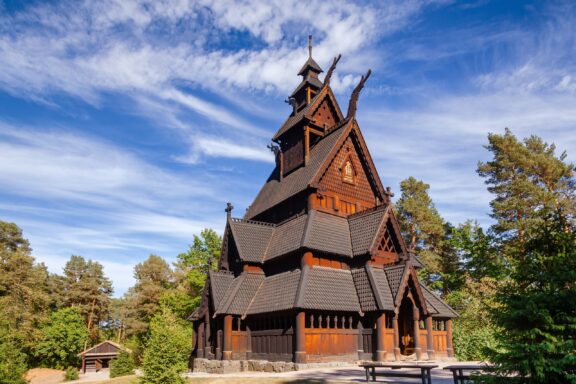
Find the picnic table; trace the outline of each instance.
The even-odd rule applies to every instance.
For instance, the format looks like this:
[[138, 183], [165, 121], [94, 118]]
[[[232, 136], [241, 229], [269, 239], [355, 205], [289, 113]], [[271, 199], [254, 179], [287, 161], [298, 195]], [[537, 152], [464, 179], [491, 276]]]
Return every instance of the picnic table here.
[[[371, 375], [372, 381], [376, 381], [376, 376], [391, 377], [414, 378], [420, 378], [423, 384], [431, 384], [431, 370], [438, 367], [438, 365], [430, 364], [408, 363], [394, 363], [372, 362], [364, 362], [362, 363], [358, 364], [366, 370], [366, 380], [368, 383]], [[409, 372], [401, 371], [405, 369], [420, 369], [420, 373]], [[375, 368], [387, 368], [377, 372]]]
[[470, 363], [466, 364], [455, 364], [446, 366], [442, 369], [452, 371], [454, 380], [454, 384], [464, 384], [468, 380], [472, 380], [471, 375], [476, 372], [489, 371], [494, 369], [494, 366], [487, 363]]

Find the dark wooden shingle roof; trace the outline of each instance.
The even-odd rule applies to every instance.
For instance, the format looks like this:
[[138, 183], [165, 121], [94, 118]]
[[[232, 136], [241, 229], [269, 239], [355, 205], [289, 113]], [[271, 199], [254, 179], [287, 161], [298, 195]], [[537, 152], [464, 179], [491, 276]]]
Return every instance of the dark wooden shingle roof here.
[[247, 310], [247, 314], [255, 314], [280, 311], [294, 308], [298, 286], [300, 281], [300, 270], [286, 272], [271, 276], [266, 278], [258, 289], [251, 304]]
[[316, 174], [325, 162], [337, 142], [347, 130], [348, 123], [343, 125], [333, 130], [319, 141], [310, 151], [309, 160], [306, 166], [301, 167], [287, 175], [280, 181], [276, 178], [277, 170], [273, 171], [271, 176], [264, 185], [249, 208], [245, 216], [246, 219], [250, 219], [283, 201], [307, 189]]
[[458, 317], [458, 314], [447, 304], [441, 299], [437, 296], [427, 287], [423, 284], [420, 284], [421, 289], [426, 301], [427, 306], [431, 314], [435, 317], [440, 317], [451, 318]]
[[355, 289], [351, 271], [346, 270], [336, 269], [316, 266], [308, 271], [307, 282], [300, 287], [300, 299], [296, 307], [307, 309], [327, 310], [338, 311], [351, 311], [358, 312], [361, 310], [359, 300]]

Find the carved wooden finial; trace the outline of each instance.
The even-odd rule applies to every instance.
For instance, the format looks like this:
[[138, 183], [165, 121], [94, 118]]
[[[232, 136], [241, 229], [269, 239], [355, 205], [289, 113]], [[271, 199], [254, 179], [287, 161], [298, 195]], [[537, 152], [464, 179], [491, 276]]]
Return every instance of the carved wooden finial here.
[[355, 117], [359, 95], [365, 83], [372, 73], [370, 68], [367, 73], [361, 77], [361, 79], [357, 86], [354, 89], [351, 95], [349, 106], [346, 119], [350, 119]]
[[329, 85], [332, 75], [335, 69], [337, 64], [341, 58], [341, 54], [338, 55], [338, 56], [333, 59], [333, 62], [328, 71], [326, 76], [324, 80], [324, 86], [325, 86]]
[[312, 55], [312, 35], [309, 35], [308, 38], [308, 42], [309, 56], [311, 59]]
[[229, 201], [227, 204], [227, 206], [225, 210], [226, 213], [228, 218], [230, 218], [231, 217], [231, 213], [234, 207], [233, 206]]

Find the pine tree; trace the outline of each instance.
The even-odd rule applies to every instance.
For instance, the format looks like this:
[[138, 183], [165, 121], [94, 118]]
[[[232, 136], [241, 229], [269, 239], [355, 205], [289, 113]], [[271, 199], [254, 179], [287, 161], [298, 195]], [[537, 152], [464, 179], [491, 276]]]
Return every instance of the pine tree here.
[[111, 282], [104, 274], [102, 264], [90, 260], [86, 260], [80, 256], [73, 255], [64, 267], [64, 275], [58, 285], [63, 289], [63, 296], [62, 301], [65, 307], [73, 307], [78, 309], [80, 313], [84, 318], [93, 340], [97, 339], [97, 334], [98, 330], [97, 326], [100, 320], [108, 319], [110, 299], [113, 291]]
[[142, 384], [181, 384], [185, 382], [181, 374], [186, 371], [188, 361], [191, 351], [191, 327], [185, 322], [179, 319], [171, 312], [169, 308], [163, 307], [159, 313], [155, 316], [151, 323], [151, 333], [144, 356], [143, 364], [142, 368], [144, 373], [142, 380]]
[[557, 157], [555, 144], [548, 144], [536, 136], [531, 136], [520, 142], [510, 130], [506, 129], [504, 134], [488, 134], [489, 143], [486, 147], [493, 155], [493, 160], [484, 163], [480, 162], [478, 168], [479, 175], [484, 177], [489, 191], [496, 195], [491, 202], [492, 216], [498, 222], [493, 227], [495, 233], [501, 236], [507, 251], [509, 247], [521, 247], [528, 240], [526, 236], [528, 230], [544, 225], [543, 221], [547, 212], [555, 212], [567, 225], [566, 230], [574, 227], [576, 214], [576, 181], [574, 177], [574, 164], [565, 162], [566, 152]]
[[[0, 306], [2, 317], [0, 327], [4, 328], [14, 344], [18, 345], [21, 352], [27, 356], [31, 356], [33, 348], [41, 336], [39, 329], [42, 323], [46, 320], [49, 301], [47, 281], [48, 275], [46, 267], [42, 264], [37, 264], [31, 254], [31, 249], [29, 243], [22, 235], [22, 231], [16, 224], [0, 221]], [[32, 362], [28, 358], [28, 363]]]
[[138, 336], [142, 342], [147, 336], [150, 321], [160, 309], [160, 303], [162, 296], [170, 290], [174, 288], [174, 274], [169, 265], [165, 260], [156, 255], [150, 255], [145, 261], [136, 265], [134, 269], [135, 285], [129, 290], [125, 296], [127, 310], [125, 314], [126, 318], [126, 330], [128, 334]]
[[442, 253], [443, 241], [445, 234], [444, 222], [435, 207], [431, 198], [428, 193], [430, 186], [422, 181], [410, 177], [400, 183], [401, 195], [396, 204], [401, 229], [409, 248], [415, 250], [425, 267], [421, 274], [427, 284], [435, 282], [441, 284], [434, 284], [436, 288], [442, 288], [440, 278], [443, 267]]

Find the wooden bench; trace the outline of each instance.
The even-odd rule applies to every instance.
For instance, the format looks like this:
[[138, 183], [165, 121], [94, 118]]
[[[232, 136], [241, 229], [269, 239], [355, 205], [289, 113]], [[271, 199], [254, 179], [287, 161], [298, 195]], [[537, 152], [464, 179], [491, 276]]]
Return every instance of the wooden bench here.
[[[438, 367], [438, 365], [429, 364], [407, 363], [390, 363], [370, 362], [358, 364], [365, 369], [366, 375], [366, 381], [369, 382], [371, 375], [372, 381], [376, 381], [376, 376], [410, 378], [417, 378], [421, 379], [422, 384], [431, 384], [431, 370]], [[419, 369], [421, 373], [408, 372], [400, 371], [404, 369]], [[383, 370], [376, 371], [376, 368], [386, 368]]]
[[494, 366], [490, 365], [486, 363], [481, 363], [479, 364], [459, 364], [449, 365], [443, 368], [444, 370], [448, 370], [452, 371], [454, 380], [454, 384], [464, 384], [468, 381], [473, 381], [473, 374], [476, 373], [485, 372], [494, 370]]

